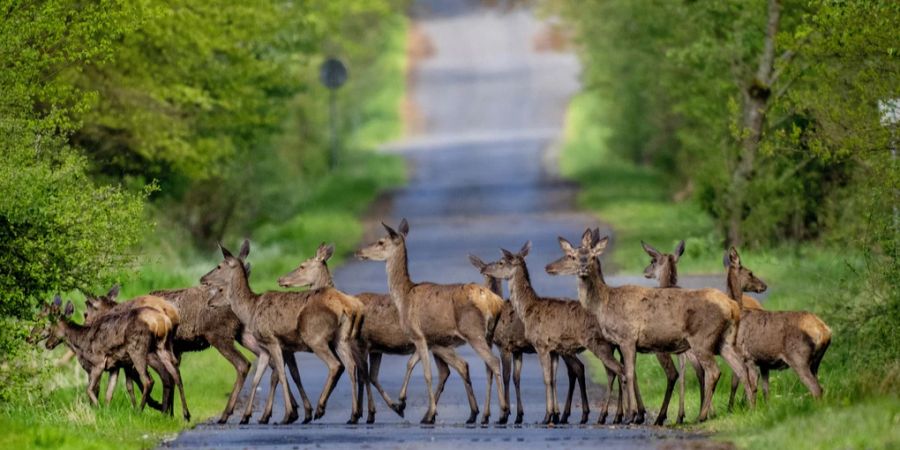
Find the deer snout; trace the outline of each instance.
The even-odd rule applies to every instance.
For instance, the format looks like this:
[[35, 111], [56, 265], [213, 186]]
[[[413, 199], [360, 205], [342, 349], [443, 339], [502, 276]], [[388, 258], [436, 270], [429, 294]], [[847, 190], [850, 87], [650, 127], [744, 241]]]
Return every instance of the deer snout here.
[[362, 260], [367, 260], [369, 259], [361, 250], [354, 252], [354, 255], [357, 259]]

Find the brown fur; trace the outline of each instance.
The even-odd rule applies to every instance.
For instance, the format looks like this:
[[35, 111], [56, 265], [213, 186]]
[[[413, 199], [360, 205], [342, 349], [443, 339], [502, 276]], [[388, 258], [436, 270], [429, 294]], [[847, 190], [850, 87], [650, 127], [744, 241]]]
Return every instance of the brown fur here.
[[[511, 302], [507, 300], [504, 304], [494, 332], [493, 343], [500, 349], [502, 370], [505, 387], [503, 394], [509, 404], [510, 374], [515, 385], [517, 400], [517, 412], [514, 424], [521, 424], [524, 417], [524, 410], [520, 387], [522, 362], [523, 354], [532, 354], [536, 352], [534, 346], [526, 339], [524, 322], [518, 317]], [[566, 401], [560, 423], [567, 423], [570, 415], [573, 395], [576, 382], [578, 382], [582, 399], [582, 417], [580, 423], [585, 424], [589, 415], [589, 403], [587, 397], [583, 363], [572, 353], [571, 355], [561, 355], [566, 365], [569, 382]], [[502, 296], [502, 279], [483, 273], [484, 285], [498, 296]], [[476, 256], [469, 255], [470, 261], [475, 268], [482, 271], [489, 265]]]
[[[365, 310], [363, 315], [366, 319], [363, 324], [360, 332], [364, 355], [369, 355], [369, 372], [366, 387], [368, 395], [368, 412], [367, 423], [373, 423], [376, 414], [374, 398], [370, 387], [373, 383], [388, 406], [402, 417], [405, 409], [407, 388], [413, 369], [419, 360], [413, 344], [399, 326], [399, 312], [387, 294], [363, 293], [356, 297], [364, 304]], [[306, 287], [317, 289], [334, 285], [327, 263], [334, 250], [333, 246], [322, 243], [318, 248], [315, 256], [300, 263], [297, 268], [279, 279], [279, 284], [284, 287]], [[467, 362], [456, 354], [452, 347], [432, 348], [439, 373], [439, 384], [435, 396], [439, 399], [449, 373], [449, 366], [453, 366], [463, 379], [469, 399], [471, 412], [468, 423], [472, 423], [478, 415], [478, 409], [470, 381]], [[382, 353], [405, 355], [412, 355], [407, 363], [407, 369], [398, 401], [394, 402], [381, 386], [378, 377]], [[459, 345], [465, 342], [459, 339]]]
[[[88, 395], [92, 403], [98, 404], [97, 392], [102, 372], [131, 365], [140, 379], [142, 390], [141, 410], [146, 404], [154, 382], [146, 370], [149, 364], [164, 377], [171, 377], [179, 388], [184, 419], [189, 420], [190, 416], [180, 375], [171, 350], [171, 340], [167, 337], [172, 324], [167, 316], [152, 308], [133, 308], [117, 313], [100, 316], [90, 325], [79, 325], [69, 321], [74, 308], [71, 302], [67, 303], [65, 312], [61, 315], [58, 308], [61, 303], [58, 297], [50, 309], [50, 316], [55, 322], [45, 345], [49, 350], [65, 339], [89, 372]], [[159, 361], [159, 365], [150, 363], [151, 354]]]
[[[501, 393], [504, 387], [501, 377], [499, 359], [490, 351], [490, 341], [504, 301], [487, 288], [473, 284], [457, 284], [413, 283], [409, 276], [405, 237], [408, 231], [408, 224], [404, 218], [399, 228], [399, 233], [386, 225], [388, 236], [357, 252], [359, 258], [385, 261], [391, 297], [398, 310], [401, 328], [413, 342], [422, 364], [429, 397], [429, 408], [422, 420], [423, 423], [433, 423], [436, 413], [436, 402], [432, 386], [430, 362], [428, 358], [429, 346], [451, 346], [462, 337], [485, 362], [488, 373], [495, 378], [498, 385], [501, 409], [500, 423], [505, 423], [509, 414], [509, 408]], [[491, 384], [488, 383], [483, 423], [487, 423], [490, 413], [490, 398]]]
[[260, 353], [260, 362], [253, 380], [251, 395], [243, 420], [248, 420], [251, 414], [255, 392], [270, 358], [274, 360], [275, 376], [282, 389], [285, 403], [285, 415], [281, 423], [291, 423], [298, 418], [284, 372], [285, 352], [302, 351], [312, 351], [329, 367], [329, 376], [318, 403], [315, 418], [321, 417], [324, 413], [328, 398], [344, 368], [348, 369], [354, 392], [352, 400], [353, 407], [350, 422], [356, 422], [360, 416], [356, 377], [359, 354], [351, 339], [353, 331], [353, 317], [347, 313], [349, 305], [354, 303], [345, 295], [331, 287], [304, 292], [268, 292], [258, 295], [251, 290], [242, 262], [222, 247], [224, 259], [218, 266], [201, 278], [201, 283], [214, 291], [210, 304], [216, 306], [228, 304], [240, 320], [252, 334], [264, 351]]
[[[756, 367], [758, 367], [762, 375], [764, 397], [768, 398], [769, 370], [782, 370], [789, 367], [795, 371], [814, 398], [821, 398], [822, 390], [817, 377], [818, 368], [822, 358], [831, 341], [831, 330], [819, 317], [812, 313], [801, 311], [771, 311], [747, 308], [746, 296], [741, 292], [748, 290], [759, 292], [766, 289], [766, 285], [748, 269], [742, 266], [739, 255], [733, 246], [726, 256], [729, 296], [744, 307], [737, 339], [737, 345], [747, 358], [747, 369], [755, 383]], [[739, 380], [733, 378], [729, 406], [732, 407]]]
[[[576, 248], [560, 237], [560, 245], [566, 255], [547, 266], [548, 273], [577, 275], [578, 281], [579, 299], [586, 308], [595, 314], [605, 338], [618, 345], [625, 361], [626, 385], [631, 408], [636, 404], [635, 377], [636, 352], [669, 353], [680, 353], [691, 349], [704, 368], [706, 395], [698, 420], [705, 420], [708, 415], [714, 389], [720, 374], [714, 355], [721, 354], [742, 379], [746, 379], [746, 371], [742, 363], [743, 359], [734, 346], [741, 311], [726, 295], [715, 289], [688, 290], [671, 288], [663, 289], [633, 286], [610, 287], [604, 283], [598, 258], [606, 246], [607, 238], [599, 239], [599, 233], [587, 230], [583, 236], [581, 248]], [[752, 384], [745, 388], [752, 403]], [[636, 416], [632, 408], [630, 415]]]

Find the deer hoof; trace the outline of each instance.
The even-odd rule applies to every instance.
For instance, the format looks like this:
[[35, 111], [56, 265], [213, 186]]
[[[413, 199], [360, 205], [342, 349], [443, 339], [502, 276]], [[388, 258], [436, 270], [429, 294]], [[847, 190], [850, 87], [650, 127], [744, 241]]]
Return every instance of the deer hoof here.
[[623, 415], [617, 413], [614, 417], [612, 423], [613, 424], [619, 424], [623, 423]]
[[539, 423], [542, 425], [546, 425], [550, 423], [551, 421], [551, 414], [549, 413], [545, 413], [545, 415], [541, 422]]
[[659, 415], [654, 422], [654, 425], [657, 426], [663, 426], [665, 422], [667, 417], [664, 415]]
[[262, 417], [258, 420], [258, 424], [268, 424], [270, 419], [270, 417]]
[[645, 421], [645, 413], [641, 412], [637, 414], [637, 415], [633, 417], [632, 423], [637, 424], [643, 424]]
[[239, 422], [239, 424], [245, 425], [243, 424], [248, 424], [250, 419], [250, 416], [243, 416]]
[[370, 412], [367, 416], [366, 422], [367, 424], [371, 424], [375, 422], [375, 414], [374, 412]]
[[579, 423], [580, 424], [582, 425], [587, 423], [589, 419], [589, 412], [583, 412], [581, 419]]
[[222, 425], [227, 423], [228, 417], [226, 416], [224, 416], [217, 420], [217, 424]]
[[683, 424], [684, 420], [684, 416], [678, 416], [676, 419], [676, 424], [680, 425]]
[[425, 425], [432, 424], [432, 426], [435, 422], [436, 414], [436, 412], [432, 413], [433, 412], [427, 412], [420, 422], [420, 424], [427, 424]]
[[464, 422], [468, 425], [471, 425], [475, 423], [477, 419], [478, 412], [473, 410], [470, 414], [469, 418]]
[[558, 423], [561, 424], [568, 424], [568, 422], [569, 414], [564, 414], [559, 418]]
[[403, 403], [394, 403], [388, 406], [391, 408], [391, 409], [401, 417], [404, 417], [405, 406], [405, 402]]
[[560, 418], [559, 413], [553, 413], [551, 416], [551, 420], [554, 425], [555, 425], [560, 423]]
[[191, 417], [190, 413], [187, 413], [187, 412], [183, 414], [183, 417], [186, 422], [190, 422]]
[[286, 415], [280, 423], [281, 425], [285, 425], [290, 424], [296, 422], [299, 418], [299, 416], [296, 410], [292, 410], [289, 414], [286, 414]]
[[325, 412], [325, 407], [321, 405], [318, 405], [314, 416], [314, 420], [317, 420], [324, 416]]
[[352, 417], [345, 423], [348, 425], [354, 425], [358, 424], [358, 420], [360, 419], [353, 417]]
[[597, 424], [601, 425], [605, 424], [607, 416], [607, 414], [605, 413], [601, 413], [601, 414], [598, 418]]
[[521, 425], [523, 422], [524, 417], [524, 413], [522, 412], [518, 412], [515, 419], [514, 423], [517, 425]]

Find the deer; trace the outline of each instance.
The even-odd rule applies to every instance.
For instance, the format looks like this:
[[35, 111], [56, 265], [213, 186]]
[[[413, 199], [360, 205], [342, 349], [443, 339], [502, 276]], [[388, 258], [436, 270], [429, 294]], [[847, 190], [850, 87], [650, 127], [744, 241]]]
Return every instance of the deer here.
[[[517, 315], [511, 301], [505, 301], [493, 337], [493, 342], [498, 348], [501, 354], [500, 358], [505, 389], [503, 394], [509, 404], [509, 385], [511, 371], [515, 387], [517, 402], [517, 412], [514, 424], [522, 424], [524, 416], [524, 411], [520, 388], [523, 353], [533, 354], [536, 352], [534, 346], [530, 344], [525, 335], [525, 325]], [[584, 365], [575, 355], [561, 354], [566, 366], [569, 380], [568, 391], [565, 406], [558, 423], [568, 423], [576, 380], [580, 389], [583, 408], [580, 424], [586, 423], [589, 416], [589, 403], [587, 398]], [[470, 263], [484, 276], [484, 285], [497, 295], [502, 296], [502, 279], [484, 273], [489, 265], [476, 256], [469, 254]], [[621, 413], [616, 415], [621, 418]]]
[[[290, 390], [286, 382], [285, 367], [285, 351], [311, 351], [327, 365], [329, 373], [317, 405], [315, 419], [321, 418], [325, 412], [328, 399], [344, 369], [348, 371], [353, 392], [351, 417], [348, 423], [356, 423], [361, 416], [359, 405], [361, 396], [357, 388], [357, 373], [365, 375], [368, 371], [364, 361], [359, 360], [358, 348], [354, 345], [355, 333], [354, 325], [360, 323], [363, 306], [359, 300], [331, 288], [302, 292], [286, 292], [270, 291], [260, 294], [253, 292], [249, 284], [248, 275], [241, 261], [225, 248], [219, 246], [224, 260], [201, 278], [201, 284], [210, 291], [210, 306], [215, 307], [228, 305], [260, 346], [260, 355], [244, 417], [248, 419], [252, 412], [255, 393], [266, 367], [271, 359], [277, 380], [272, 389], [280, 385], [283, 391], [285, 414], [280, 424], [290, 424], [298, 419]], [[357, 365], [364, 369], [358, 373]]]
[[[517, 254], [501, 248], [503, 255], [501, 259], [486, 266], [483, 270], [484, 275], [507, 280], [510, 291], [510, 301], [518, 319], [523, 322], [525, 338], [534, 348], [542, 367], [545, 387], [545, 415], [541, 424], [559, 423], [559, 412], [556, 394], [556, 372], [559, 355], [574, 355], [588, 348], [607, 366], [610, 394], [616, 374], [624, 373], [621, 365], [613, 356], [614, 348], [602, 338], [595, 319], [575, 301], [538, 296], [532, 287], [525, 259], [531, 249], [531, 242], [527, 241]], [[620, 394], [616, 421], [621, 420], [622, 411]], [[606, 407], [599, 420], [605, 421]], [[585, 422], [588, 412], [584, 411], [582, 416]]]
[[[406, 393], [413, 369], [419, 360], [413, 344], [399, 328], [399, 314], [389, 295], [372, 293], [362, 293], [355, 296], [365, 305], [361, 334], [363, 347], [361, 352], [369, 357], [369, 372], [366, 387], [368, 398], [368, 410], [367, 423], [374, 423], [376, 410], [371, 387], [373, 383], [389, 407], [403, 418], [406, 405]], [[317, 249], [315, 256], [300, 263], [294, 270], [279, 278], [278, 282], [281, 287], [305, 287], [314, 290], [335, 286], [327, 262], [334, 252], [334, 246], [323, 243]], [[439, 400], [449, 374], [449, 366], [453, 367], [463, 379], [470, 406], [470, 415], [466, 422], [468, 424], [474, 423], [479, 412], [469, 374], [468, 362], [457, 355], [453, 347], [432, 346], [431, 350], [438, 368], [439, 378], [435, 399]], [[382, 357], [385, 354], [412, 355], [407, 364], [407, 368], [400, 394], [397, 402], [392, 401], [379, 382], [378, 375]]]
[[[742, 265], [740, 256], [735, 248], [731, 247], [725, 254], [723, 261], [727, 271], [727, 294], [742, 308], [741, 324], [737, 337], [737, 345], [747, 358], [747, 369], [755, 384], [756, 368], [760, 371], [764, 398], [768, 401], [769, 387], [769, 371], [792, 368], [815, 399], [821, 398], [822, 389], [817, 377], [819, 365], [831, 342], [832, 333], [829, 327], [815, 314], [803, 311], [770, 311], [747, 307], [745, 291], [760, 293], [766, 291], [767, 285], [750, 270]], [[740, 380], [733, 377], [728, 408], [732, 408], [736, 391]]]
[[[120, 313], [132, 308], [145, 307], [153, 309], [167, 316], [172, 326], [166, 335], [171, 341], [174, 337], [181, 318], [175, 306], [160, 297], [151, 295], [140, 296], [120, 304], [116, 301], [120, 288], [117, 283], [104, 295], [96, 296], [86, 295], [86, 309], [84, 315], [84, 324], [89, 325], [100, 316], [111, 313]], [[160, 377], [164, 385], [162, 411], [172, 413], [173, 409], [170, 395], [173, 381], [168, 377], [167, 372], [161, 371]], [[132, 382], [140, 383], [136, 373], [129, 366], [124, 368], [126, 375], [125, 387], [133, 406], [135, 403]], [[107, 406], [111, 402], [117, 382], [119, 369], [111, 370], [105, 399]], [[149, 354], [151, 365], [158, 368], [158, 364], [154, 365], [155, 354]], [[176, 356], [176, 366], [179, 364]], [[166, 344], [172, 346], [171, 342]]]
[[100, 404], [96, 394], [101, 375], [105, 371], [131, 364], [139, 377], [142, 387], [142, 398], [138, 408], [142, 411], [147, 403], [154, 382], [148, 373], [149, 355], [153, 354], [161, 365], [154, 368], [172, 379], [179, 390], [184, 421], [190, 421], [190, 416], [179, 371], [175, 364], [175, 358], [171, 351], [171, 341], [168, 336], [173, 327], [167, 316], [152, 308], [142, 307], [103, 316], [89, 325], [78, 325], [71, 320], [75, 308], [70, 300], [60, 313], [62, 301], [58, 295], [50, 305], [48, 317], [51, 322], [44, 332], [46, 338], [45, 347], [50, 351], [64, 341], [68, 343], [80, 360], [86, 361], [86, 368], [90, 368], [87, 395], [94, 406]]
[[[743, 382], [748, 380], [743, 356], [735, 345], [741, 309], [723, 293], [715, 289], [658, 289], [631, 285], [611, 287], [605, 283], [599, 258], [608, 244], [608, 236], [600, 238], [598, 229], [587, 229], [582, 236], [580, 247], [575, 247], [563, 237], [557, 238], [564, 256], [547, 265], [545, 269], [550, 275], [575, 275], [581, 304], [597, 318], [603, 337], [617, 345], [624, 359], [625, 373], [625, 388], [630, 404], [629, 416], [634, 417], [636, 383], [635, 366], [637, 352], [668, 353], [680, 353], [691, 350], [704, 370], [704, 401], [697, 420], [702, 422], [708, 418], [712, 397], [720, 372], [714, 356], [720, 354]], [[751, 406], [755, 406], [755, 384], [747, 383], [744, 388]], [[664, 405], [670, 400], [667, 395]]]
[[[426, 282], [413, 282], [409, 277], [406, 239], [410, 226], [404, 217], [396, 231], [382, 222], [388, 234], [356, 252], [356, 256], [362, 260], [384, 261], [391, 299], [398, 310], [400, 327], [414, 345], [422, 366], [428, 397], [428, 408], [420, 423], [433, 425], [437, 413], [435, 395], [432, 389], [432, 374], [428, 354], [430, 345], [454, 345], [460, 338], [472, 347], [485, 364], [488, 379], [496, 379], [501, 412], [497, 423], [506, 424], [510, 411], [502, 392], [505, 388], [501, 375], [499, 358], [492, 353], [490, 345], [493, 333], [503, 305], [503, 299], [483, 286], [475, 284], [441, 284]], [[490, 414], [491, 383], [487, 384], [483, 423], [488, 422]]]

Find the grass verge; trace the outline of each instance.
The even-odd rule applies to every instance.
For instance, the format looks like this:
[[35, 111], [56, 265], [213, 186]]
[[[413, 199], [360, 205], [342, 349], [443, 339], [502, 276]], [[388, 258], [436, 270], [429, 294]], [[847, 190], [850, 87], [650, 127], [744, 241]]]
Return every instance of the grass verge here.
[[[808, 310], [821, 316], [834, 330], [833, 342], [820, 367], [820, 380], [826, 393], [821, 401], [814, 401], [793, 371], [782, 371], [771, 374], [771, 399], [750, 411], [741, 404], [734, 413], [726, 413], [731, 372], [720, 362], [723, 372], [714, 401], [716, 418], [703, 424], [687, 424], [686, 429], [717, 432], [716, 437], [750, 448], [884, 448], [900, 446], [900, 349], [895, 326], [900, 323], [895, 288], [873, 281], [869, 261], [862, 252], [807, 243], [743, 251], [742, 262], [768, 283], [770, 295], [765, 306], [772, 310]], [[641, 238], [661, 249], [672, 249], [680, 239], [686, 239], [686, 252], [679, 263], [680, 273], [723, 273], [721, 239], [708, 215], [692, 202], [672, 202], [662, 173], [621, 160], [604, 148], [605, 130], [595, 119], [603, 106], [587, 93], [576, 98], [570, 106], [567, 123], [567, 140], [561, 159], [561, 172], [582, 185], [579, 206], [594, 212], [614, 229], [611, 263], [622, 272], [638, 274], [649, 261], [640, 246]], [[643, 397], [649, 411], [655, 411], [663, 401], [665, 375], [652, 355], [640, 355], [637, 368]], [[692, 420], [698, 412], [699, 398], [697, 380], [689, 369], [686, 400], [687, 420]], [[606, 383], [602, 370], [593, 370], [596, 380]], [[677, 402], [670, 406], [668, 417], [675, 418]]]

